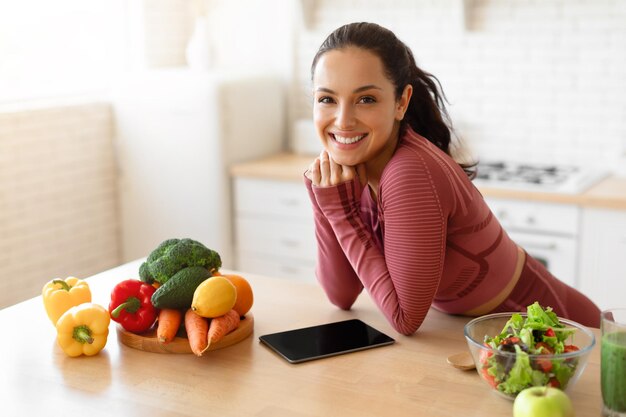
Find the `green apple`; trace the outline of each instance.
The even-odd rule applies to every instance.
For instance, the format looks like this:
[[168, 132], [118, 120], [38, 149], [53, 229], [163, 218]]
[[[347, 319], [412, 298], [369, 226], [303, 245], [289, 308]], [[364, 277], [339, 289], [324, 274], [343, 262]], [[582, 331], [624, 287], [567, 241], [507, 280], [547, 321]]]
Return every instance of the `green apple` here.
[[561, 389], [550, 387], [530, 387], [520, 392], [515, 399], [513, 406], [513, 417], [574, 417], [574, 409], [568, 396]]

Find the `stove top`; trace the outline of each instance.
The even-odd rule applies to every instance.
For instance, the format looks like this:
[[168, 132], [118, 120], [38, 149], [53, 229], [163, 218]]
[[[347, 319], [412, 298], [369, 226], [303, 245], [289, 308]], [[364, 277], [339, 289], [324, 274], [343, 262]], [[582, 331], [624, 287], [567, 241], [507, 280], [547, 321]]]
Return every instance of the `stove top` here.
[[584, 167], [571, 165], [544, 164], [534, 163], [519, 163], [508, 161], [481, 161], [477, 168], [477, 175], [473, 182], [477, 185], [494, 188], [513, 189], [542, 192], [572, 194], [577, 194], [583, 192], [607, 175], [607, 173]]

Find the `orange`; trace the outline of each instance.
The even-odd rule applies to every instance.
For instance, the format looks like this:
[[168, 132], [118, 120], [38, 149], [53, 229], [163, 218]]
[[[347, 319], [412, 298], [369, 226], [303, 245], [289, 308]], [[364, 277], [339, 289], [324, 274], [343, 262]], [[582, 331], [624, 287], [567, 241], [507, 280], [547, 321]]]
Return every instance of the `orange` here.
[[243, 277], [239, 275], [231, 274], [225, 274], [221, 276], [226, 278], [236, 287], [237, 291], [237, 296], [235, 304], [233, 308], [240, 316], [244, 316], [251, 308], [253, 304], [253, 292], [251, 287], [248, 281]]

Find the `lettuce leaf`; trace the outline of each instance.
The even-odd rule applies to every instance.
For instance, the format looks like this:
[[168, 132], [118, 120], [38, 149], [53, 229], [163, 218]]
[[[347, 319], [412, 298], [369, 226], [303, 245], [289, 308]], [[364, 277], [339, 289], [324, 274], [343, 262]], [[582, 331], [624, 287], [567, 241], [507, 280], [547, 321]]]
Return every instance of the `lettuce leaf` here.
[[560, 388], [564, 390], [567, 386], [569, 381], [573, 375], [576, 368], [577, 362], [570, 365], [566, 363], [554, 361], [553, 365], [553, 369], [552, 371], [559, 383]]
[[530, 347], [534, 346], [534, 337], [531, 329], [524, 328], [519, 332], [519, 336], [521, 340], [526, 346]]
[[519, 336], [520, 332], [523, 328], [525, 320], [519, 313], [513, 313], [511, 317], [505, 324], [501, 332], [497, 335], [493, 337], [485, 336], [484, 342], [494, 349], [496, 349], [501, 344], [503, 340], [511, 336]]
[[515, 345], [516, 355], [516, 362], [510, 371], [506, 380], [498, 385], [498, 390], [499, 390], [507, 394], [516, 394], [533, 383], [533, 370], [530, 364], [529, 358], [527, 353], [523, 352], [519, 346]]
[[547, 384], [549, 380], [549, 375], [545, 373], [538, 370], [533, 370], [532, 373], [531, 377], [532, 381], [531, 385], [534, 386], [543, 386]]
[[549, 306], [544, 310], [537, 301], [527, 307], [527, 315], [526, 326], [533, 329], [544, 330], [551, 327], [556, 328], [565, 327], [559, 323], [557, 315], [555, 314]]

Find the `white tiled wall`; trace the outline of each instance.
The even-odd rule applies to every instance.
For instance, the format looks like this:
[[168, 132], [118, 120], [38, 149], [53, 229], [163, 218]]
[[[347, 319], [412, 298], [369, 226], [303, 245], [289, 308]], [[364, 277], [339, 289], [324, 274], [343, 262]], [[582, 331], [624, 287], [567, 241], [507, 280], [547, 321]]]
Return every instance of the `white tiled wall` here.
[[300, 117], [310, 117], [310, 63], [321, 42], [336, 27], [349, 22], [362, 20], [376, 22], [391, 29], [411, 47], [420, 67], [438, 77], [450, 102], [449, 110], [456, 128], [478, 156], [485, 158], [506, 157], [516, 159], [610, 165], [614, 167], [626, 160], [626, 71], [626, 0], [393, 0], [317, 0], [308, 3], [310, 12], [303, 20], [309, 23], [298, 31], [296, 45], [296, 88], [292, 100]]
[[82, 278], [119, 264], [119, 260], [116, 171], [112, 143], [112, 114], [109, 104], [88, 104], [27, 111], [0, 112], [0, 308], [39, 294], [44, 284], [52, 278], [74, 275]]

